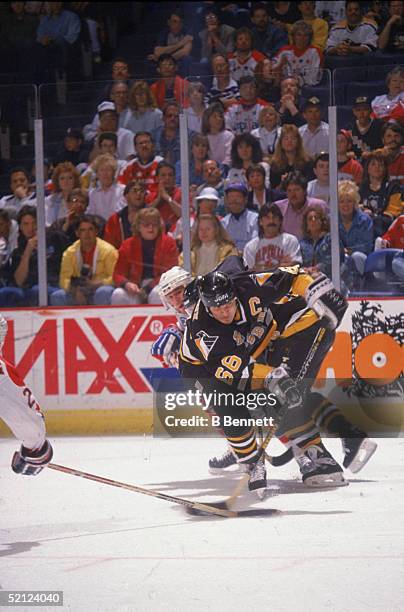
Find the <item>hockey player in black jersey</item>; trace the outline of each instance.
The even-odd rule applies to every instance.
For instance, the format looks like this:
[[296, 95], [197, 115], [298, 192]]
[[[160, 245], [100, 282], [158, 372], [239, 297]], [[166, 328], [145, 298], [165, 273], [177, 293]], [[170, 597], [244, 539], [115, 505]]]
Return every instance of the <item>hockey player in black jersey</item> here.
[[[232, 280], [225, 274], [216, 272], [206, 275], [200, 282], [200, 299], [186, 328], [180, 352], [180, 367], [183, 377], [202, 381], [204, 387], [247, 394], [262, 389], [275, 393], [281, 403], [288, 406], [286, 414], [281, 420], [278, 430], [283, 439], [289, 439], [295, 452], [306, 484], [317, 486], [337, 486], [345, 483], [341, 469], [322, 445], [319, 431], [304, 408], [304, 399], [334, 338], [334, 332], [325, 329], [314, 311], [300, 306], [294, 314], [295, 320], [293, 334], [301, 333], [298, 349], [288, 361], [280, 360], [278, 367], [268, 366], [262, 356], [269, 344], [282, 334], [290, 322], [291, 314], [282, 315], [281, 307], [275, 303], [290, 292], [305, 297], [310, 306], [317, 302], [317, 308], [328, 309], [327, 302], [335, 301], [328, 315], [335, 318], [335, 313], [346, 308], [343, 299], [336, 309], [339, 296], [324, 276], [318, 282], [294, 267], [270, 273], [236, 275]], [[222, 417], [234, 417], [230, 425], [222, 427], [239, 462], [250, 464], [250, 489], [261, 488], [266, 484], [265, 468], [260, 458], [253, 427], [233, 425], [235, 418], [245, 418], [250, 414], [245, 406], [215, 406], [215, 411]], [[307, 360], [313, 340], [322, 328], [321, 341], [309, 361]], [[304, 363], [307, 367], [303, 381], [296, 386], [294, 379], [299, 377]]]

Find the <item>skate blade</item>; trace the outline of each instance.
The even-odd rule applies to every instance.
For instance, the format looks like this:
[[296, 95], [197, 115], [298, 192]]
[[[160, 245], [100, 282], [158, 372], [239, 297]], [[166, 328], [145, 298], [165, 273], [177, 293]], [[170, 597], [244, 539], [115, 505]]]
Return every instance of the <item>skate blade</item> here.
[[240, 464], [234, 464], [230, 466], [228, 466], [225, 468], [213, 468], [209, 467], [208, 472], [212, 475], [228, 474], [237, 473], [244, 473], [247, 471], [246, 467]]
[[365, 437], [356, 454], [348, 468], [352, 473], [358, 473], [366, 464], [375, 452], [377, 448], [377, 443]]
[[349, 486], [349, 481], [345, 480], [343, 474], [339, 474], [327, 475], [316, 475], [309, 477], [304, 481], [304, 485], [310, 488], [331, 488]]

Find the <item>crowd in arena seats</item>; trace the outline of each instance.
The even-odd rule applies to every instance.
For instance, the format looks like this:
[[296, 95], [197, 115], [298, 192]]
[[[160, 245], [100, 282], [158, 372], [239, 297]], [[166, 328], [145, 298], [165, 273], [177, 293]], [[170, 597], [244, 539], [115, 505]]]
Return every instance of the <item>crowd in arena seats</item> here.
[[[121, 55], [111, 62], [109, 85], [95, 98], [87, 123], [66, 128], [45, 183], [46, 256], [50, 305], [160, 303], [156, 287], [163, 272], [184, 260], [179, 115], [183, 109], [188, 124], [192, 275], [207, 274], [229, 255], [241, 253], [248, 268], [258, 271], [300, 263], [314, 276], [321, 272], [331, 276], [329, 144], [328, 108], [332, 84], [329, 70], [361, 66], [366, 70], [374, 58], [385, 67], [385, 92], [374, 95], [371, 87], [350, 98], [337, 133], [339, 239], [342, 289], [348, 295], [368, 289], [404, 293], [404, 1], [380, 2], [300, 2], [218, 3], [147, 3], [151, 12], [165, 14], [165, 29], [156, 30], [151, 51], [136, 48], [137, 57], [147, 63], [152, 80], [131, 70], [131, 59]], [[21, 54], [32, 48], [37, 67], [36, 77], [44, 82], [56, 64], [69, 72], [86, 31], [96, 63], [103, 54], [99, 23], [103, 3], [12, 3], [5, 22], [9, 30], [0, 44]], [[33, 306], [38, 304], [37, 234], [36, 192], [26, 167], [15, 167], [9, 171], [9, 192], [0, 199], [0, 307]], [[374, 258], [383, 256], [385, 276], [371, 266]], [[73, 5], [96, 4], [93, 14]], [[44, 15], [36, 15], [34, 5], [46, 5]], [[334, 75], [334, 95], [339, 79]]]

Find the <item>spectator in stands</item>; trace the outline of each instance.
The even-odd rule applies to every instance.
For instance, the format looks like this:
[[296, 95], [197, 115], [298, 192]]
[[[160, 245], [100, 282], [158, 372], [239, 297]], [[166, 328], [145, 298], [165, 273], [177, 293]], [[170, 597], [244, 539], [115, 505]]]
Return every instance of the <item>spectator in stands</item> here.
[[[190, 189], [194, 189], [203, 183], [204, 180], [203, 175], [203, 164], [208, 159], [209, 143], [208, 138], [201, 134], [197, 133], [192, 136], [190, 143], [190, 147], [189, 180]], [[178, 160], [175, 167], [176, 184], [181, 185], [181, 160]]]
[[387, 53], [399, 53], [404, 51], [404, 2], [401, 0], [395, 0], [388, 2], [390, 16], [380, 33], [378, 41], [378, 48]]
[[313, 36], [313, 30], [311, 25], [300, 19], [291, 27], [290, 34], [293, 44], [282, 47], [278, 52], [275, 59], [275, 65], [281, 69], [281, 73], [284, 78], [292, 76], [297, 77], [301, 86], [306, 85], [314, 85], [318, 84], [322, 77], [322, 73], [320, 69], [322, 64], [322, 52], [311, 44]]
[[270, 105], [269, 106], [262, 108], [259, 115], [259, 127], [251, 131], [251, 134], [259, 140], [262, 152], [264, 157], [271, 157], [274, 153], [276, 144], [281, 134], [280, 121], [280, 116], [274, 106]]
[[112, 62], [111, 69], [111, 79], [115, 81], [125, 81], [128, 85], [129, 83], [131, 73], [129, 62], [124, 58], [120, 57], [116, 57]]
[[299, 128], [299, 132], [302, 138], [303, 144], [305, 151], [313, 157], [317, 156], [320, 152], [328, 152], [329, 148], [329, 125], [321, 119], [322, 114], [321, 103], [317, 97], [313, 96], [305, 102], [303, 113], [303, 115], [307, 123]]
[[[118, 113], [118, 128], [130, 129], [128, 125], [132, 113], [129, 107], [129, 91], [128, 84], [124, 81], [115, 80], [110, 89], [109, 100], [114, 103], [116, 112]], [[86, 141], [94, 140], [102, 131], [110, 131], [108, 130], [100, 130], [100, 120], [99, 109], [93, 119], [91, 124], [85, 125], [83, 129], [84, 136]]]
[[263, 60], [266, 57], [261, 53], [253, 48], [253, 33], [247, 28], [243, 27], [235, 31], [234, 36], [234, 41], [235, 51], [228, 54], [231, 77], [236, 81], [240, 81], [241, 77], [246, 76], [254, 76], [254, 71], [258, 62]]
[[47, 228], [51, 225], [58, 219], [65, 217], [67, 214], [67, 199], [72, 189], [80, 187], [80, 176], [78, 171], [72, 163], [68, 162], [64, 162], [57, 165], [52, 175], [52, 181], [54, 188], [53, 193], [45, 198], [45, 221]]
[[118, 177], [119, 182], [126, 185], [132, 180], [141, 180], [145, 183], [145, 188], [151, 192], [157, 192], [157, 184], [156, 171], [159, 164], [164, 159], [155, 153], [155, 143], [152, 135], [148, 132], [138, 132], [134, 137], [134, 143], [137, 153], [137, 157], [133, 160], [127, 163], [120, 173]]
[[352, 135], [353, 151], [356, 157], [360, 159], [366, 154], [382, 146], [381, 130], [384, 123], [379, 119], [375, 119], [371, 117], [371, 106], [369, 100], [366, 96], [360, 96], [355, 99], [352, 110], [355, 120], [350, 129]]
[[285, 193], [279, 190], [269, 188], [266, 184], [266, 171], [262, 164], [254, 164], [247, 167], [246, 174], [247, 184], [249, 189], [247, 203], [247, 208], [258, 212], [263, 206], [284, 198]]
[[10, 188], [12, 192], [10, 195], [3, 196], [0, 200], [0, 209], [6, 209], [12, 218], [16, 218], [22, 207], [26, 205], [36, 206], [36, 195], [29, 182], [29, 175], [25, 168], [17, 167], [10, 171]]
[[[37, 233], [37, 212], [36, 207], [25, 205], [20, 209], [17, 219], [19, 230], [18, 245], [11, 254], [9, 261], [9, 286], [0, 289], [0, 305], [9, 307], [18, 306], [37, 306], [39, 294], [38, 280]], [[59, 271], [63, 248], [62, 244], [58, 236], [52, 233], [47, 235], [46, 250], [47, 277], [48, 283], [48, 297], [57, 288]]]
[[307, 179], [312, 179], [312, 162], [310, 157], [304, 150], [302, 138], [296, 125], [286, 124], [282, 126], [280, 137], [276, 143], [275, 152], [272, 158], [271, 165], [271, 187], [278, 187], [282, 180], [283, 176], [292, 171], [298, 170], [302, 172]]
[[164, 55], [171, 55], [180, 65], [181, 70], [185, 77], [189, 72], [190, 58], [192, 51], [193, 41], [193, 37], [185, 31], [183, 16], [179, 9], [172, 10], [167, 22], [167, 28], [160, 33], [157, 41], [157, 45], [154, 49], [153, 54], [147, 58], [159, 62], [160, 67], [160, 58]]
[[230, 183], [225, 187], [226, 201], [226, 207], [230, 212], [222, 219], [221, 223], [235, 244], [238, 250], [242, 252], [247, 242], [258, 235], [258, 213], [247, 209], [247, 202], [248, 192], [245, 183]]
[[222, 105], [218, 102], [211, 105], [205, 110], [202, 121], [202, 134], [206, 135], [209, 141], [210, 155], [211, 159], [215, 160], [219, 164], [229, 167], [231, 163], [231, 144], [235, 135], [225, 127], [225, 113]]
[[2, 19], [1, 38], [0, 45], [2, 53], [2, 60], [4, 64], [14, 69], [16, 73], [29, 70], [26, 59], [28, 57], [32, 57], [35, 52], [36, 40], [36, 34], [38, 23], [36, 16], [28, 14], [25, 8], [26, 3], [22, 2], [9, 2], [9, 10], [2, 15]]
[[287, 35], [285, 31], [270, 22], [266, 4], [262, 3], [252, 4], [250, 15], [253, 26], [251, 30], [253, 37], [253, 47], [258, 51], [269, 57], [273, 57], [280, 48], [287, 44]]
[[164, 53], [159, 57], [157, 71], [160, 75], [159, 79], [151, 85], [151, 90], [156, 100], [157, 105], [162, 111], [168, 103], [175, 102], [181, 105], [185, 105], [187, 101], [188, 82], [177, 75], [178, 66], [176, 60], [170, 55]]
[[224, 203], [224, 182], [221, 174], [221, 170], [218, 164], [215, 160], [209, 159], [203, 163], [203, 183], [196, 189], [196, 203], [200, 202], [202, 194], [206, 193], [205, 188], [214, 189], [219, 198], [216, 203], [216, 207], [214, 213], [219, 216], [222, 216], [226, 214]]
[[[196, 212], [197, 216], [204, 214], [216, 215], [217, 217], [221, 217], [225, 211], [223, 203], [223, 198], [220, 197], [218, 192], [215, 188], [211, 187], [205, 187], [200, 190], [198, 194], [195, 198], [195, 204]], [[223, 207], [223, 211], [220, 211], [220, 206], [222, 202]]]
[[257, 93], [258, 97], [272, 104], [279, 102], [280, 96], [281, 70], [278, 65], [277, 67], [274, 59], [265, 58], [265, 59], [258, 63], [255, 69], [255, 77], [257, 88]]
[[316, 5], [315, 1], [308, 0], [298, 2], [298, 8], [302, 18], [302, 20], [311, 26], [313, 31], [313, 37], [311, 43], [314, 46], [318, 48], [322, 51], [324, 51], [328, 36], [328, 22], [316, 16], [315, 11]]
[[93, 304], [98, 305], [106, 305], [110, 303], [111, 295], [114, 290], [112, 276], [118, 256], [118, 252], [112, 245], [98, 237], [98, 226], [94, 216], [84, 213], [77, 222], [76, 229], [77, 240], [64, 251], [60, 271], [59, 285], [60, 289], [52, 293], [50, 300], [52, 306], [81, 305]]
[[96, 173], [97, 182], [97, 186], [90, 190], [89, 195], [89, 205], [87, 211], [88, 214], [97, 215], [101, 217], [106, 221], [113, 213], [117, 212], [123, 208], [124, 202], [122, 197], [124, 188], [121, 183], [116, 182], [117, 168], [117, 162], [112, 156], [108, 154], [98, 156], [94, 162], [94, 169]]
[[376, 248], [389, 248], [402, 249], [404, 252], [404, 214], [402, 214], [393, 222], [385, 233], [382, 237], [376, 240]]
[[360, 186], [361, 208], [366, 213], [373, 219], [375, 238], [385, 233], [395, 218], [404, 212], [401, 187], [398, 179], [389, 181], [387, 159], [381, 153], [376, 151], [370, 153], [367, 159], [364, 171], [363, 179]]
[[316, 15], [322, 18], [327, 21], [330, 26], [334, 25], [343, 19], [345, 15], [345, 0], [334, 0], [332, 3], [328, 0], [317, 0], [315, 10]]
[[146, 191], [143, 182], [138, 180], [132, 180], [125, 186], [124, 193], [126, 204], [123, 208], [109, 217], [105, 226], [104, 235], [104, 239], [111, 244], [117, 249], [119, 249], [123, 241], [132, 236], [132, 225], [139, 210], [146, 207], [145, 201]]
[[18, 224], [16, 220], [11, 218], [7, 210], [3, 209], [0, 209], [0, 286], [5, 285], [5, 268], [12, 252], [17, 247], [18, 233]]
[[378, 42], [377, 29], [375, 22], [362, 17], [361, 10], [361, 3], [355, 0], [348, 0], [346, 3], [346, 19], [335, 25], [330, 31], [326, 46], [326, 51], [328, 55], [347, 56], [363, 55], [376, 50]]
[[303, 105], [303, 99], [300, 95], [300, 89], [299, 80], [294, 77], [289, 77], [281, 81], [281, 91], [280, 89], [281, 96], [279, 102], [275, 105], [280, 115], [281, 125], [286, 124], [293, 124], [298, 127], [304, 125], [305, 121], [300, 109]]
[[363, 173], [363, 168], [359, 161], [353, 158], [353, 154], [351, 153], [353, 144], [351, 134], [348, 130], [340, 129], [337, 135], [337, 149], [338, 171], [338, 180], [354, 180], [358, 186], [361, 182]]
[[259, 115], [261, 110], [269, 103], [257, 97], [257, 89], [254, 76], [242, 76], [239, 82], [240, 92], [240, 100], [228, 107], [225, 118], [226, 122], [226, 128], [236, 134], [241, 134], [249, 132], [259, 127]]
[[240, 96], [238, 83], [230, 77], [230, 71], [229, 62], [226, 56], [220, 54], [216, 54], [212, 58], [211, 62], [213, 74], [213, 78], [212, 85], [206, 96], [206, 101], [208, 105], [219, 102], [226, 108], [237, 101]]
[[331, 277], [331, 240], [329, 220], [326, 214], [322, 208], [317, 206], [308, 206], [303, 216], [303, 224], [302, 237], [300, 241], [300, 248], [302, 256], [302, 265], [309, 274], [314, 275], [321, 272]]
[[[216, 216], [211, 214], [199, 214], [192, 229], [191, 242], [191, 274], [195, 276], [207, 274], [217, 267], [226, 257], [239, 254], [234, 244]], [[183, 266], [183, 254], [181, 253], [179, 257], [179, 265]]]
[[282, 1], [280, 2], [273, 2], [268, 5], [268, 11], [271, 23], [275, 24], [278, 27], [286, 31], [288, 30], [288, 26], [293, 23], [300, 19], [300, 14], [296, 2], [288, 2]]
[[234, 50], [234, 28], [220, 22], [220, 13], [211, 5], [206, 9], [205, 16], [205, 28], [199, 32], [199, 36], [201, 43], [201, 53], [200, 57], [202, 62], [210, 62], [212, 58], [215, 54], [222, 54], [226, 55]]
[[382, 135], [383, 147], [381, 150], [386, 157], [388, 164], [388, 171], [390, 180], [397, 179], [402, 186], [404, 183], [404, 154], [402, 150], [404, 139], [402, 128], [398, 125], [394, 123], [386, 123], [382, 129]]
[[63, 146], [56, 154], [53, 159], [53, 163], [56, 165], [60, 163], [68, 161], [77, 167], [80, 164], [87, 164], [89, 153], [88, 149], [84, 145], [84, 139], [81, 130], [74, 128], [68, 128], [63, 142]]
[[45, 7], [46, 14], [42, 16], [37, 30], [38, 56], [36, 59], [38, 73], [37, 78], [43, 78], [45, 83], [50, 76], [53, 81], [54, 75], [49, 73], [50, 70], [56, 68], [62, 68], [70, 72], [76, 73], [77, 54], [81, 25], [79, 17], [74, 13], [63, 8], [64, 2], [48, 2]]
[[136, 81], [132, 86], [129, 93], [129, 106], [132, 112], [126, 127], [135, 134], [146, 131], [151, 133], [162, 125], [162, 111], [158, 108], [153, 94], [147, 82], [143, 81]]
[[329, 154], [322, 152], [316, 156], [313, 165], [313, 172], [316, 178], [308, 182], [308, 186], [307, 193], [309, 197], [316, 198], [324, 201], [328, 205], [330, 200], [329, 185]]
[[360, 197], [358, 186], [353, 181], [347, 180], [341, 180], [338, 185], [339, 229], [339, 234], [343, 249], [344, 257], [344, 263], [341, 271], [342, 277], [348, 288], [353, 289], [358, 287], [358, 281], [363, 277], [366, 259], [367, 255], [372, 251], [373, 243], [373, 222], [371, 218], [359, 209]]
[[[133, 141], [133, 135], [131, 131], [125, 128], [119, 127], [118, 123], [119, 119], [118, 113], [114, 102], [110, 101], [104, 101], [97, 108], [99, 120], [98, 134], [105, 132], [112, 132], [117, 134], [117, 155], [119, 159], [127, 160], [135, 155], [135, 151]], [[100, 152], [98, 148], [97, 139], [95, 142], [89, 158], [91, 162]]]
[[205, 89], [202, 83], [198, 82], [193, 82], [189, 84], [188, 93], [189, 106], [183, 111], [187, 116], [188, 129], [194, 132], [201, 133], [201, 126], [203, 114], [206, 107], [204, 100]]
[[119, 250], [119, 257], [114, 272], [114, 280], [116, 287], [111, 299], [111, 304], [134, 304], [145, 303], [160, 304], [161, 302], [157, 289], [161, 274], [174, 266], [178, 264], [178, 250], [174, 239], [162, 231], [162, 219], [157, 209], [146, 208], [139, 211], [133, 225], [133, 236], [124, 241]]
[[366, 10], [365, 17], [372, 20], [376, 23], [378, 28], [379, 33], [388, 19], [388, 9], [386, 6], [387, 3], [380, 0], [372, 0], [366, 4], [368, 5], [365, 10]]
[[[82, 215], [86, 212], [88, 205], [89, 199], [87, 190], [79, 188], [74, 188], [68, 195], [66, 199], [66, 216], [57, 219], [50, 227], [51, 231], [60, 233], [64, 241], [65, 249], [77, 240], [76, 230], [77, 222]], [[102, 227], [102, 219], [99, 219], [100, 222]]]
[[245, 245], [243, 253], [244, 264], [251, 270], [259, 272], [263, 270], [276, 269], [280, 266], [288, 266], [302, 263], [302, 259], [300, 251], [299, 243], [296, 237], [283, 231], [282, 226], [283, 216], [279, 207], [275, 204], [265, 204], [260, 210], [258, 216], [258, 223], [259, 225], [258, 236], [254, 238]]
[[371, 104], [373, 113], [374, 116], [385, 121], [396, 121], [403, 125], [404, 123], [404, 68], [401, 66], [396, 66], [387, 74], [386, 82], [388, 93], [374, 98]]
[[302, 237], [303, 228], [302, 224], [304, 214], [309, 206], [316, 205], [326, 211], [326, 204], [321, 200], [309, 197], [307, 194], [307, 179], [299, 170], [288, 174], [287, 178], [283, 181], [286, 191], [287, 198], [279, 201], [275, 202], [279, 207], [283, 215], [283, 225], [284, 231], [294, 235], [300, 240]]
[[180, 158], [180, 146], [179, 123], [179, 105], [174, 102], [167, 104], [163, 110], [163, 125], [152, 133], [156, 144], [157, 153], [162, 156], [167, 162], [175, 166], [175, 165]]
[[232, 164], [227, 177], [228, 181], [232, 182], [247, 183], [246, 172], [249, 167], [253, 165], [260, 164], [264, 168], [266, 176], [265, 185], [269, 187], [269, 177], [270, 171], [269, 164], [262, 161], [262, 153], [259, 141], [251, 134], [247, 132], [235, 137], [232, 144], [231, 155]]
[[148, 205], [158, 209], [166, 230], [169, 231], [175, 224], [177, 220], [181, 215], [181, 189], [175, 185], [175, 168], [166, 161], [161, 161], [157, 167], [156, 172], [156, 177], [158, 185], [157, 193], [152, 193], [148, 199]]
[[80, 180], [81, 186], [85, 189], [95, 188], [97, 181], [96, 173], [94, 167], [99, 156], [107, 154], [112, 156], [117, 161], [117, 172], [119, 175], [128, 162], [125, 160], [121, 160], [117, 159], [117, 134], [112, 132], [102, 132], [97, 138], [97, 143], [99, 154], [87, 167], [81, 175]]

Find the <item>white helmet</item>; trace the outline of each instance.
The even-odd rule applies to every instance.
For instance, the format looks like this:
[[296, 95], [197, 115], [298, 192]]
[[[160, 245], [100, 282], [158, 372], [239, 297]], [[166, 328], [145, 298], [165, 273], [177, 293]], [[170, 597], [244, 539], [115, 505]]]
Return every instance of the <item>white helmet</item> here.
[[5, 318], [0, 314], [0, 351], [2, 347], [8, 330], [8, 324]]
[[184, 269], [178, 266], [174, 266], [169, 270], [161, 275], [158, 290], [160, 297], [165, 307], [168, 309], [174, 310], [166, 298], [167, 295], [179, 287], [186, 286], [191, 282], [192, 278], [190, 273]]

